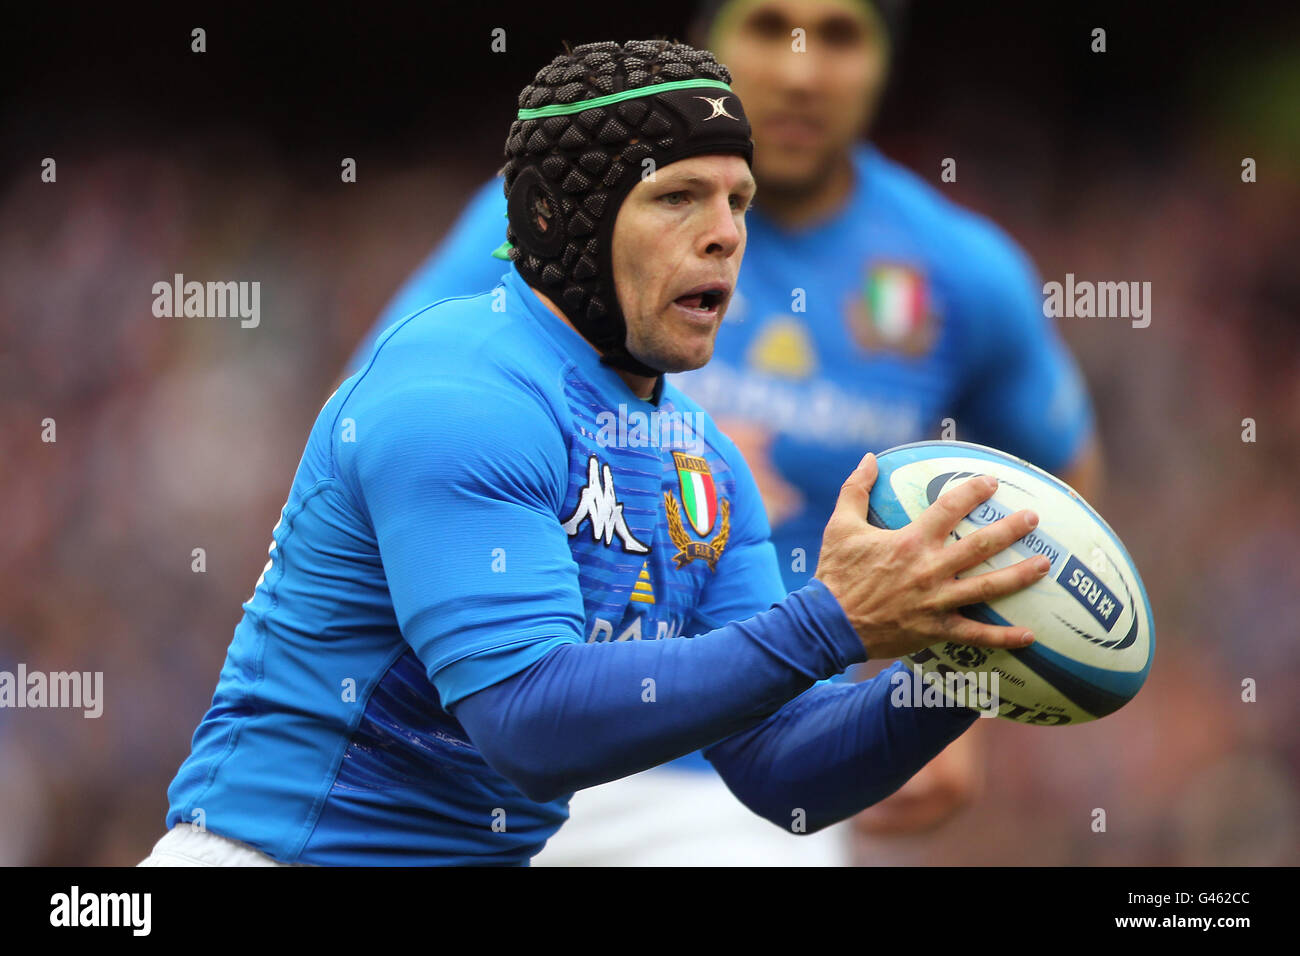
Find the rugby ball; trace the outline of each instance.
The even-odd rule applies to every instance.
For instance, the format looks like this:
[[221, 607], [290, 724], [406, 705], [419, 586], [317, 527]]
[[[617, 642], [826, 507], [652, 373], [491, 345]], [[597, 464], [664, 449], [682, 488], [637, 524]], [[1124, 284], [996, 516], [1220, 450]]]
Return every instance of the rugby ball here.
[[1022, 649], [989, 649], [954, 643], [940, 643], [904, 658], [918, 687], [939, 685], [950, 704], [980, 684], [992, 684], [997, 716], [1029, 725], [1062, 726], [1090, 721], [1114, 712], [1138, 694], [1150, 669], [1155, 643], [1153, 618], [1145, 589], [1132, 559], [1109, 525], [1070, 487], [1041, 469], [998, 450], [966, 442], [928, 441], [897, 446], [878, 455], [879, 474], [871, 492], [868, 521], [879, 528], [896, 529], [906, 526], [945, 491], [974, 476], [989, 475], [999, 480], [998, 491], [959, 522], [949, 543], [1020, 509], [1031, 509], [1040, 517], [1036, 529], [1001, 553], [963, 573], [963, 577], [1007, 566], [1036, 554], [1048, 556], [1052, 570], [1035, 584], [1006, 598], [961, 609], [967, 616], [993, 624], [1024, 626], [1034, 632], [1035, 642]]

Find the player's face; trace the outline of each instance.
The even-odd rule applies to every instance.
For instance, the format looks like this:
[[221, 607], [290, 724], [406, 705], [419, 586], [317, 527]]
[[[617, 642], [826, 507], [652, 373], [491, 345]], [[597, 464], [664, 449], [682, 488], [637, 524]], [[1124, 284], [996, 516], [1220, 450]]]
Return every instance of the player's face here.
[[862, 0], [732, 0], [740, 4], [733, 19], [725, 18], [715, 25], [714, 52], [733, 74], [733, 88], [743, 101], [755, 142], [755, 173], [764, 189], [804, 191], [836, 165], [847, 148], [865, 129], [883, 87], [887, 69], [887, 47], [883, 26], [872, 8]]
[[710, 359], [718, 328], [734, 290], [746, 242], [745, 213], [756, 188], [745, 159], [730, 155], [708, 155], [682, 160], [658, 169], [653, 178], [640, 181], [624, 200], [614, 225], [612, 252], [614, 278], [619, 300], [628, 328], [627, 348], [633, 356], [653, 368], [674, 372], [699, 368]]

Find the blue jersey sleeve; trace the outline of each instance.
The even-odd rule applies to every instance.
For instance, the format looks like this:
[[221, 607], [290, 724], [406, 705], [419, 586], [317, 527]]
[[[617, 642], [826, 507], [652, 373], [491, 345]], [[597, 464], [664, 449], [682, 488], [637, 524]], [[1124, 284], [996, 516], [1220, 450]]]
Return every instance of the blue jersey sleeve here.
[[973, 312], [976, 320], [967, 326], [973, 331], [965, 352], [970, 357], [963, 400], [956, 414], [958, 436], [1005, 450], [1050, 471], [1059, 472], [1072, 464], [1093, 428], [1091, 405], [1077, 366], [1042, 309], [1041, 283], [1026, 256], [1002, 234], [990, 230], [975, 239], [981, 254], [977, 267], [982, 275], [963, 286], [970, 296], [964, 306]]
[[463, 699], [453, 712], [490, 764], [531, 798], [543, 802], [657, 765], [754, 725], [808, 688], [810, 684], [865, 658], [863, 647], [837, 600], [816, 580], [764, 612], [693, 638], [580, 644], [557, 647], [525, 671]]
[[764, 721], [704, 751], [737, 798], [757, 814], [788, 831], [800, 817], [809, 834], [844, 819], [889, 796], [979, 718], [976, 711], [962, 707], [897, 707], [890, 700], [895, 678], [908, 672], [900, 661], [872, 679], [859, 683], [820, 683]]
[[[354, 391], [342, 405], [336, 436], [350, 424], [355, 441], [333, 440], [341, 472], [361, 510], [369, 516], [401, 633], [422, 661], [445, 706], [522, 669], [561, 643], [580, 642], [584, 617], [577, 570], [557, 515], [567, 483], [567, 451], [555, 408], [541, 395], [472, 372], [390, 378], [371, 369], [352, 384]], [[453, 665], [472, 656], [474, 666], [458, 669]]]
[[399, 289], [347, 363], [345, 375], [350, 375], [363, 365], [383, 332], [405, 317], [425, 306], [448, 297], [483, 292], [496, 286], [509, 264], [491, 255], [506, 239], [506, 206], [502, 180], [494, 178], [478, 190], [443, 240]]

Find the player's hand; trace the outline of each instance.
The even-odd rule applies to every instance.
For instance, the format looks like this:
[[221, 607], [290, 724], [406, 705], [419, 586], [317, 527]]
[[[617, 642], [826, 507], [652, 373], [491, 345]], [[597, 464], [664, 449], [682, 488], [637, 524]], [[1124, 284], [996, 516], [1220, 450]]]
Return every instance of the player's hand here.
[[869, 659], [900, 657], [940, 642], [954, 642], [992, 648], [1020, 648], [1032, 641], [1032, 634], [1022, 626], [994, 626], [960, 615], [959, 608], [1007, 596], [1038, 581], [1051, 567], [1043, 555], [1029, 558], [1003, 569], [959, 579], [954, 576], [977, 565], [1029, 533], [1037, 525], [1037, 515], [1022, 510], [990, 524], [949, 545], [949, 536], [964, 516], [993, 495], [998, 482], [989, 476], [975, 477], [944, 493], [905, 528], [891, 531], [874, 527], [867, 522], [869, 494], [879, 472], [874, 454], [868, 454], [843, 484], [835, 510], [825, 529], [816, 576], [838, 600], [863, 643]]

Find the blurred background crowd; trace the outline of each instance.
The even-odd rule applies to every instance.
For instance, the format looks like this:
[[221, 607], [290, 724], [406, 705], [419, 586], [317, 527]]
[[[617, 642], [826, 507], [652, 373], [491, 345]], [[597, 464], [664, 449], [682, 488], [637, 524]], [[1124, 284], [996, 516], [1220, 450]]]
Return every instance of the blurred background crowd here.
[[[427, 12], [413, 25], [391, 10], [284, 23], [231, 13], [208, 17], [208, 54], [190, 54], [191, 18], [173, 14], [112, 34], [97, 19], [15, 24], [24, 82], [4, 85], [0, 254], [0, 669], [103, 671], [105, 707], [99, 720], [66, 710], [0, 710], [0, 864], [134, 864], [162, 833], [166, 788], [209, 701], [242, 603], [251, 593], [310, 426], [357, 341], [477, 187], [497, 167], [516, 92], [563, 41], [682, 34], [690, 7], [670, 4], [623, 15], [606, 10], [580, 22], [514, 13]], [[993, 12], [914, 7], [875, 143], [937, 184], [941, 158], [957, 157], [960, 176], [943, 190], [999, 223], [1029, 251], [1045, 281], [1076, 277], [1151, 282], [1152, 324], [1140, 330], [1119, 319], [1059, 319], [1092, 391], [1108, 476], [1099, 506], [1141, 567], [1157, 621], [1158, 647], [1146, 689], [1118, 715], [1061, 732], [990, 721], [984, 787], [977, 801], [930, 836], [902, 839], [860, 863], [1067, 864], [1297, 864], [1300, 844], [1300, 502], [1300, 21], [1279, 7], [1186, 16], [1177, 6], [1126, 18], [1118, 4], [1072, 18], [1016, 2]], [[190, 278], [261, 281], [261, 325], [244, 330], [236, 319], [155, 318], [151, 286], [180, 272]], [[1088, 28], [1109, 25], [1109, 53], [1088, 54]], [[489, 53], [492, 27], [507, 29], [507, 53]], [[342, 157], [357, 158], [358, 183], [340, 182]], [[1108, 833], [1089, 830], [1092, 808], [1107, 808]], [[57, 183], [40, 181], [43, 157], [57, 159]], [[1242, 158], [1256, 159], [1258, 182], [1242, 183]], [[1257, 702], [1241, 702], [1243, 679], [1257, 681]], [[57, 442], [40, 439], [45, 418], [56, 420]], [[1242, 442], [1244, 418], [1254, 419], [1257, 442]], [[194, 548], [205, 549], [206, 571], [192, 571]]]

